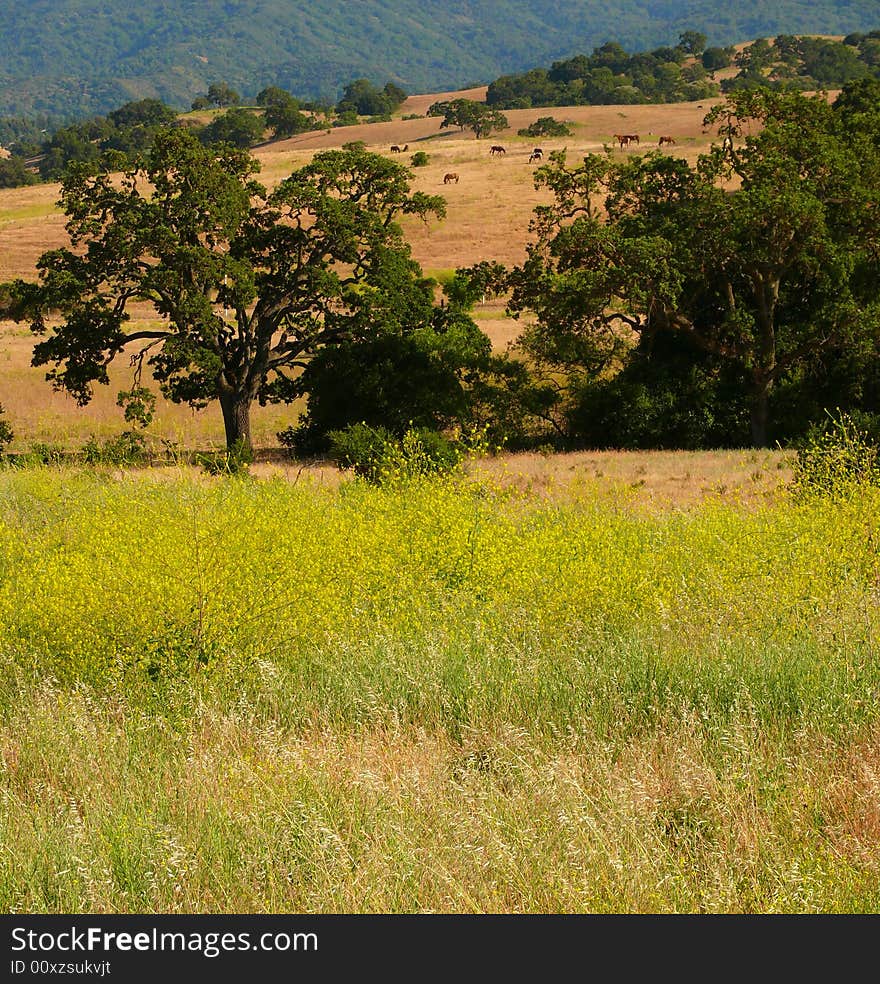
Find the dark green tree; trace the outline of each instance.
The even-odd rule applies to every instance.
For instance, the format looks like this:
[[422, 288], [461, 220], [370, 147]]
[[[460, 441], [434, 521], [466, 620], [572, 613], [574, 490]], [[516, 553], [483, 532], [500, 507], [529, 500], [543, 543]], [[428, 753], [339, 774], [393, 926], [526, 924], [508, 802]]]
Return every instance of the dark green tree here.
[[313, 129], [312, 119], [301, 111], [299, 102], [292, 96], [278, 89], [264, 104], [264, 122], [276, 138], [284, 138]]
[[512, 274], [512, 312], [533, 311], [538, 319], [522, 336], [523, 347], [537, 360], [558, 369], [596, 375], [625, 360], [635, 339], [666, 333], [679, 334], [710, 356], [741, 369], [746, 382], [752, 442], [763, 447], [769, 437], [768, 401], [777, 381], [836, 346], [843, 349], [876, 337], [880, 318], [880, 210], [874, 206], [880, 192], [880, 144], [870, 130], [851, 125], [823, 99], [759, 90], [739, 92], [709, 114], [706, 121], [719, 124], [724, 141], [694, 165], [655, 153], [623, 162], [591, 155], [580, 168], [567, 168], [563, 155], [553, 155], [552, 164], [538, 172], [538, 181], [553, 193], [555, 203], [537, 209], [527, 261]]
[[353, 111], [359, 115], [370, 116], [389, 114], [393, 106], [386, 92], [377, 88], [366, 79], [358, 79], [346, 86], [342, 96], [336, 107], [337, 113], [341, 115], [347, 112]]
[[147, 126], [158, 126], [173, 123], [177, 117], [177, 113], [158, 99], [148, 98], [142, 100], [129, 102], [109, 113], [107, 118], [117, 127]]
[[38, 179], [36, 175], [29, 170], [22, 159], [16, 156], [11, 156], [7, 158], [0, 158], [0, 188], [13, 188], [36, 183]]
[[706, 35], [694, 30], [689, 30], [682, 32], [679, 36], [679, 47], [689, 54], [698, 57], [702, 54], [705, 49], [707, 40]]
[[701, 60], [704, 68], [708, 71], [713, 72], [726, 68], [732, 63], [732, 57], [725, 48], [719, 47], [709, 47], [702, 54]]
[[239, 148], [249, 148], [262, 139], [264, 126], [263, 116], [240, 108], [234, 108], [218, 116], [200, 131], [200, 138], [205, 144], [226, 143]]
[[[461, 98], [444, 103], [443, 116], [440, 128], [447, 128], [451, 126], [459, 126], [462, 130], [470, 129], [477, 139], [488, 136], [495, 131], [507, 128], [509, 124], [506, 116], [499, 111], [493, 109], [485, 103], [467, 99]], [[432, 106], [429, 110], [429, 115], [436, 115], [431, 112]]]
[[[270, 194], [254, 179], [260, 165], [247, 153], [224, 144], [206, 148], [184, 130], [161, 131], [142, 169], [127, 168], [117, 177], [118, 160], [107, 161], [105, 167], [74, 166], [63, 180], [61, 199], [72, 247], [47, 252], [39, 259], [40, 282], [11, 284], [10, 313], [43, 338], [34, 348], [34, 365], [53, 365], [46, 378], [84, 405], [90, 401], [95, 383], [108, 384], [108, 364], [123, 354], [140, 373], [149, 369], [168, 398], [199, 408], [220, 401], [229, 449], [250, 445], [250, 414], [253, 401], [286, 401], [303, 395], [299, 375], [320, 348], [408, 323], [412, 307], [421, 309], [426, 288], [397, 222], [401, 215], [443, 216], [443, 199], [409, 191], [409, 170], [381, 156], [362, 152], [329, 151], [317, 154], [311, 163], [293, 173]], [[135, 300], [152, 303], [159, 320], [131, 325], [129, 307]], [[60, 311], [61, 324], [51, 328], [48, 319]]]
[[212, 83], [208, 88], [206, 96], [209, 105], [224, 108], [238, 105], [241, 100], [240, 94], [223, 81], [219, 83]]

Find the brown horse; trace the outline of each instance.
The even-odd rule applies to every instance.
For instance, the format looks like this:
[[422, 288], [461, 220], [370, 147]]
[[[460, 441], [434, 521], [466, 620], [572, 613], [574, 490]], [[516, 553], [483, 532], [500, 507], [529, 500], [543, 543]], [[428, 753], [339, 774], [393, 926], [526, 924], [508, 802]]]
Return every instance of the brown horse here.
[[452, 172], [445, 174], [443, 181], [444, 184], [448, 184], [452, 182], [459, 183], [459, 174]]
[[503, 155], [507, 152], [504, 147], [499, 145], [492, 145], [490, 148], [490, 155]]
[[620, 149], [625, 148], [629, 143], [631, 138], [627, 135], [617, 134], [613, 134], [613, 140], [619, 143]]
[[397, 145], [391, 145], [390, 150], [391, 153], [401, 153], [402, 151], [401, 147]]
[[671, 145], [675, 145], [676, 142], [674, 138], [670, 136], [660, 136], [659, 139], [658, 146], [661, 147], [665, 144]]
[[628, 142], [632, 142], [639, 146], [639, 134], [630, 134], [625, 136]]

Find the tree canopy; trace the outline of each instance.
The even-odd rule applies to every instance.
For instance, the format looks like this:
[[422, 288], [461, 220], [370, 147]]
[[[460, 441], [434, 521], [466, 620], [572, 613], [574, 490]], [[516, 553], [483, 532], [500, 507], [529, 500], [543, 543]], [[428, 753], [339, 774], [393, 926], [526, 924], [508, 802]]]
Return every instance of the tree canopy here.
[[477, 139], [488, 136], [495, 131], [505, 129], [510, 125], [504, 114], [481, 102], [464, 98], [459, 98], [449, 101], [442, 101], [432, 104], [428, 110], [427, 116], [442, 116], [441, 128], [455, 126], [472, 131]]
[[764, 446], [769, 436], [768, 397], [782, 378], [827, 352], [865, 348], [876, 352], [880, 325], [880, 111], [866, 112], [867, 93], [851, 92], [832, 108], [824, 99], [756, 90], [736, 93], [707, 116], [707, 125], [718, 125], [723, 140], [693, 166], [683, 159], [654, 152], [625, 161], [594, 155], [572, 168], [560, 152], [535, 177], [553, 196], [553, 204], [537, 208], [527, 260], [509, 276], [512, 312], [533, 311], [537, 321], [523, 333], [520, 343], [538, 365], [595, 378], [624, 363], [640, 339], [675, 336], [722, 364], [735, 366], [747, 383], [752, 442]]

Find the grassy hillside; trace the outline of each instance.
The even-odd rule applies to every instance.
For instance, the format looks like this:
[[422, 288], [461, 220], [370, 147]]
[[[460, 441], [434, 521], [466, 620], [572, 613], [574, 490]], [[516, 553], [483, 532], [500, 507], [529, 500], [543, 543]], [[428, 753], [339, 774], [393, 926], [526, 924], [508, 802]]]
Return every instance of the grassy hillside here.
[[877, 0], [756, 0], [719, 6], [709, 0], [694, 0], [685, 8], [668, 0], [619, 0], [612, 9], [597, 0], [421, 0], [364, 0], [355, 9], [340, 0], [318, 0], [305, 6], [285, 0], [162, 0], [138, 7], [116, 0], [39, 0], [25, 5], [15, 0], [0, 0], [0, 115], [45, 112], [79, 115], [105, 111], [131, 98], [154, 96], [183, 107], [212, 81], [225, 80], [250, 95], [266, 84], [279, 84], [304, 96], [335, 97], [346, 82], [363, 75], [380, 82], [392, 77], [412, 92], [484, 82], [503, 74], [584, 52], [612, 38], [634, 49], [675, 42], [681, 30], [697, 29], [715, 45], [777, 33], [844, 33], [877, 27]]

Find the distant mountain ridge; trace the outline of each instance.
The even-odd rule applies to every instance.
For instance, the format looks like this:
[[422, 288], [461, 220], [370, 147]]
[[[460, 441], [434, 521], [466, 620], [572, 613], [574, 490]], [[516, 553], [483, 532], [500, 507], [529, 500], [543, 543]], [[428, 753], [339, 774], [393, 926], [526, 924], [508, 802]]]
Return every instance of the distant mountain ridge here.
[[843, 34], [880, 27], [880, 4], [873, 0], [682, 0], [595, 0], [309, 0], [157, 0], [141, 5], [115, 0], [0, 0], [0, 115], [39, 113], [72, 116], [104, 112], [130, 99], [151, 96], [183, 109], [213, 81], [226, 81], [248, 97], [267, 84], [278, 84], [303, 97], [335, 99], [344, 85], [359, 76], [381, 84], [390, 78], [411, 92], [427, 92], [487, 82], [498, 76], [584, 53], [611, 39], [634, 51], [674, 43], [683, 30], [703, 31], [711, 44], [726, 44], [779, 34]]

